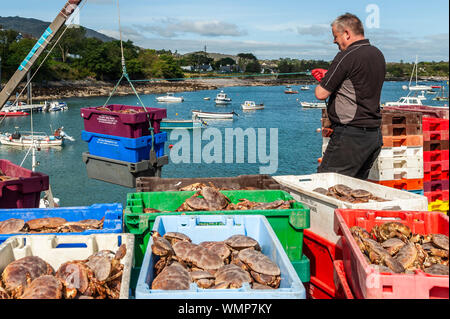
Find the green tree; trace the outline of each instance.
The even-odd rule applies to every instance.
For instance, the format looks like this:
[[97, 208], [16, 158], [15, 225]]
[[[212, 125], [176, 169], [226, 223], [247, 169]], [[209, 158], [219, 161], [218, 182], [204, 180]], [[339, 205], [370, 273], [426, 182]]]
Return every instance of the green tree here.
[[261, 73], [262, 68], [261, 67], [260, 63], [257, 61], [252, 61], [248, 63], [247, 63], [246, 67], [245, 72], [252, 73]]
[[[67, 28], [63, 36], [59, 41], [57, 45], [60, 51], [62, 63], [66, 63], [67, 55], [70, 53], [76, 54], [80, 53], [80, 49], [85, 39], [86, 29], [82, 27], [77, 28]], [[58, 33], [54, 39], [58, 39], [60, 35]]]

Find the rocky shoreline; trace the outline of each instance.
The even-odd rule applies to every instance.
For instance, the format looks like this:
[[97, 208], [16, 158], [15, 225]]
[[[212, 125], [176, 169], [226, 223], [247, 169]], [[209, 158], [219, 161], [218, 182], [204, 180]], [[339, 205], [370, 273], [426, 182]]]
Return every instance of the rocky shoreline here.
[[[312, 79], [287, 79], [255, 78], [234, 78], [214, 78], [188, 79], [180, 81], [169, 81], [165, 80], [149, 82], [134, 82], [135, 89], [140, 94], [164, 94], [168, 92], [179, 92], [209, 90], [216, 90], [224, 87], [241, 86], [267, 86], [298, 85], [313, 85], [317, 83]], [[67, 81], [49, 82], [44, 85], [33, 84], [32, 89], [32, 97], [34, 101], [55, 100], [77, 97], [81, 98], [109, 96], [116, 83], [90, 80], [83, 81]], [[126, 80], [122, 80], [121, 84], [117, 89], [115, 95], [120, 96], [130, 95], [134, 94], [132, 88]], [[429, 77], [420, 79], [422, 81], [448, 81], [448, 78], [438, 77]], [[391, 78], [386, 81], [407, 81], [410, 79], [400, 78]], [[21, 101], [25, 101], [27, 95], [25, 90], [20, 99]], [[17, 91], [20, 92], [24, 86], [20, 86]]]

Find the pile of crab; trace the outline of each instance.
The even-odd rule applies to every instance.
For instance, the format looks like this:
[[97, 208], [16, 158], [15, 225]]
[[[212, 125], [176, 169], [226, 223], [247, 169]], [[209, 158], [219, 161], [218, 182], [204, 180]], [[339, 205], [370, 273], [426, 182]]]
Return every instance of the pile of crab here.
[[373, 195], [373, 194], [368, 191], [361, 189], [353, 189], [345, 185], [341, 184], [337, 184], [327, 189], [320, 187], [313, 190], [315, 192], [347, 202], [356, 204], [357, 203], [366, 203], [371, 201], [382, 202], [388, 200]]
[[110, 112], [126, 114], [132, 114], [144, 112], [146, 111], [144, 110], [137, 109], [139, 110], [133, 109], [116, 110], [112, 110], [106, 107], [102, 107], [97, 107], [96, 110], [106, 111]]
[[364, 228], [357, 226], [351, 227], [350, 231], [358, 246], [363, 253], [367, 261], [375, 267], [379, 272], [398, 273], [414, 273], [415, 270], [421, 270], [427, 273], [435, 275], [449, 275], [449, 240], [448, 236], [441, 234], [432, 234], [428, 235], [414, 234], [408, 226], [398, 222], [388, 222], [383, 224], [374, 226], [369, 234]]
[[126, 245], [122, 244], [119, 248], [116, 253], [109, 250], [102, 250], [84, 260], [76, 260], [63, 263], [56, 272], [52, 266], [38, 256], [28, 256], [14, 261], [7, 265], [1, 274], [0, 287], [0, 299], [118, 299], [120, 296], [120, 289], [122, 280], [123, 266], [119, 261], [126, 255]]
[[[220, 192], [217, 188], [209, 186], [200, 186], [200, 189], [192, 196], [185, 200], [185, 202], [176, 210], [177, 212], [186, 211], [206, 211], [229, 210], [256, 210], [279, 209], [289, 209], [295, 200], [278, 200], [271, 202], [253, 202], [246, 199], [239, 199], [239, 203], [233, 204], [229, 198]], [[152, 208], [145, 208], [143, 213], [159, 213], [159, 210]]]
[[66, 219], [58, 217], [49, 217], [47, 218], [39, 218], [26, 221], [19, 219], [13, 218], [6, 220], [0, 222], [0, 234], [29, 233], [57, 233], [78, 232], [82, 232], [88, 230], [103, 229], [104, 217], [100, 220], [92, 219], [83, 220], [76, 222], [68, 222]]
[[167, 232], [162, 236], [157, 232], [153, 232], [152, 236], [153, 242], [151, 246], [152, 252], [160, 258], [154, 265], [155, 274], [151, 289], [174, 290], [188, 290], [191, 283], [196, 283], [198, 287], [216, 289], [239, 288], [245, 283], [249, 284], [252, 289], [275, 289], [279, 287], [281, 279], [281, 273], [278, 265], [261, 252], [260, 246], [256, 240], [244, 235], [234, 235], [223, 241], [205, 241], [195, 245], [187, 235], [177, 232]]

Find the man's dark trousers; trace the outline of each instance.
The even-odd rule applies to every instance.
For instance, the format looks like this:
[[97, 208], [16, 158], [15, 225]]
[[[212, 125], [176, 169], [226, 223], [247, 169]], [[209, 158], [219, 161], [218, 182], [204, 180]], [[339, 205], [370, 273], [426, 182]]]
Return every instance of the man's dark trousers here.
[[344, 125], [342, 126], [335, 126], [326, 150], [323, 156], [321, 164], [318, 168], [318, 173], [329, 172], [333, 172], [361, 179], [367, 179], [371, 168], [374, 162], [380, 153], [383, 142], [382, 136], [380, 128], [362, 128]]

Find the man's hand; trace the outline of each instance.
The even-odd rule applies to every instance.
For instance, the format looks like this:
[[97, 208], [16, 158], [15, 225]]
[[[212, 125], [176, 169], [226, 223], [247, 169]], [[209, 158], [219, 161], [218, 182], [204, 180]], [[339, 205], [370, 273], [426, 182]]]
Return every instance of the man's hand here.
[[319, 82], [320, 82], [327, 72], [327, 70], [326, 69], [316, 68], [318, 69], [313, 69], [311, 72], [312, 76]]

